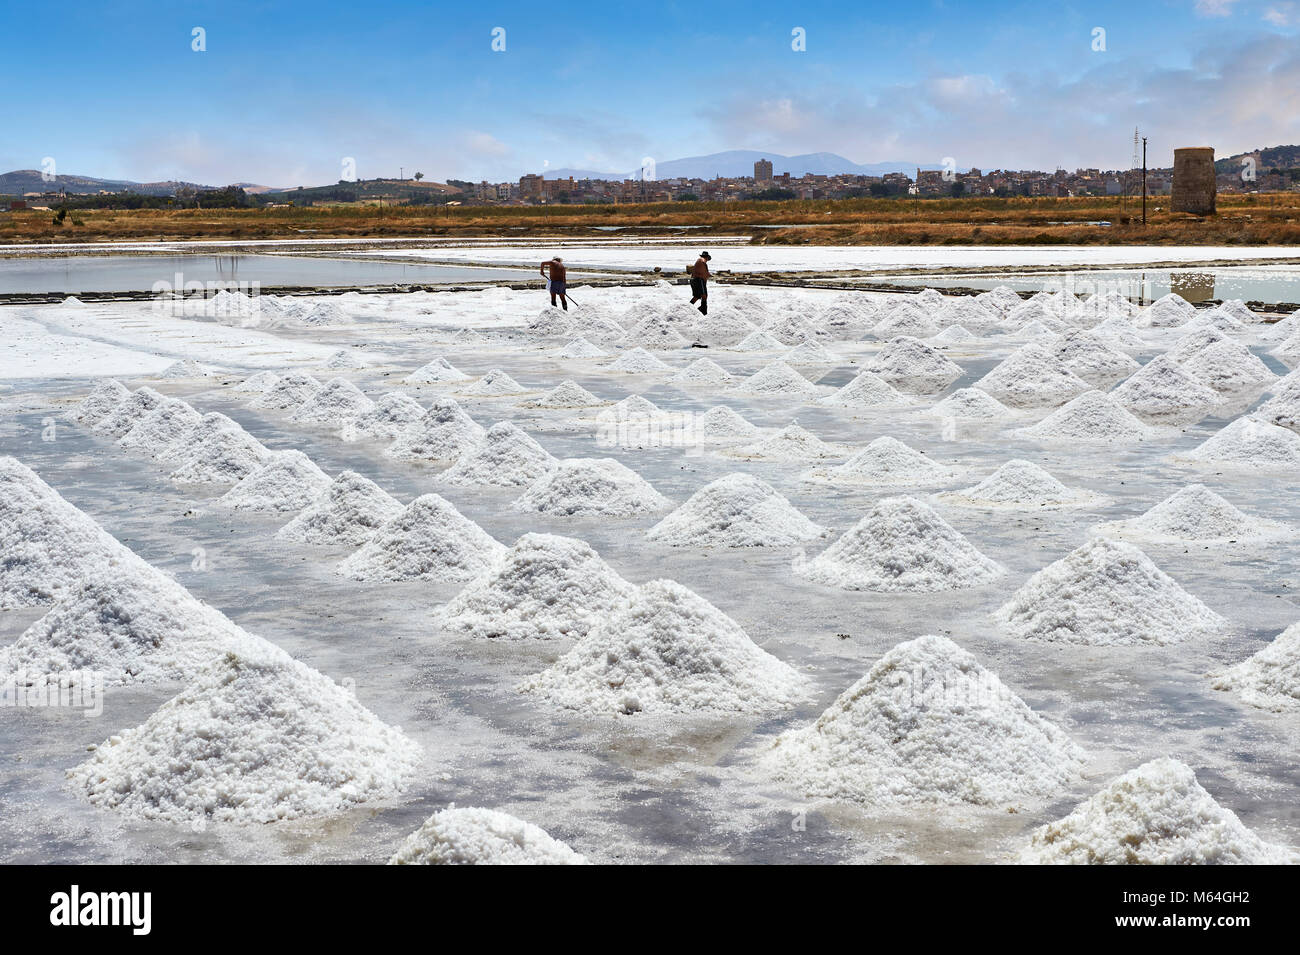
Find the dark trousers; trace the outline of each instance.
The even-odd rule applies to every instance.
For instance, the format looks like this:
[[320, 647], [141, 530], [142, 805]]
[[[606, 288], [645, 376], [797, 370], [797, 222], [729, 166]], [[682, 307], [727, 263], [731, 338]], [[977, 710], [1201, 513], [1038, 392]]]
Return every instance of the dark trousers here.
[[706, 280], [692, 277], [690, 281], [690, 285], [692, 293], [691, 304], [693, 305], [698, 301], [700, 302], [699, 309], [702, 314], [707, 314], [707, 284]]

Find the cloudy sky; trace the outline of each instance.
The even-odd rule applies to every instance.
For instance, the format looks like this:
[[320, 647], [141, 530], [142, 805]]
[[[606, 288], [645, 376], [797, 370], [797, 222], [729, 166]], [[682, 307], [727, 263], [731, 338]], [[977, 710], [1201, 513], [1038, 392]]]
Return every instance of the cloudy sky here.
[[[58, 172], [140, 180], [179, 179], [214, 184], [247, 181], [285, 187], [338, 181], [347, 156], [364, 178], [422, 171], [429, 179], [503, 180], [556, 168], [633, 170], [646, 155], [660, 161], [730, 149], [756, 149], [786, 154], [827, 151], [861, 162], [939, 163], [951, 155], [961, 168], [1128, 167], [1135, 125], [1149, 137], [1152, 165], [1169, 164], [1175, 145], [1214, 145], [1221, 155], [1300, 140], [1300, 2], [1291, 0], [1170, 0], [1074, 3], [918, 2], [565, 3], [385, 4], [216, 2], [193, 3], [104, 0], [44, 8], [14, 3], [0, 9], [7, 50], [0, 62], [0, 171], [37, 167], [53, 156]], [[793, 49], [795, 28], [803, 30], [805, 50]]]

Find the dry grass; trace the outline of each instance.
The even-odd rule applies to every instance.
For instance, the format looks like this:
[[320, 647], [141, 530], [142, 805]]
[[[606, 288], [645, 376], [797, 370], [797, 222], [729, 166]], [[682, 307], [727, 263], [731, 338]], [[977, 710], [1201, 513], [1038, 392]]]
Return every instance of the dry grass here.
[[[349, 238], [355, 239], [428, 236], [461, 237], [529, 233], [589, 235], [610, 235], [594, 227], [616, 225], [652, 233], [696, 225], [701, 233], [750, 235], [756, 243], [797, 244], [1007, 244], [1300, 245], [1300, 192], [1220, 197], [1218, 215], [1204, 219], [1168, 213], [1168, 197], [1149, 199], [1147, 226], [1140, 224], [1140, 203], [1115, 199], [1078, 199], [844, 200], [531, 207], [457, 207], [346, 205], [291, 209], [78, 211], [59, 228], [49, 212], [23, 211], [0, 214], [0, 243], [35, 243], [122, 240]], [[1111, 221], [1109, 228], [1085, 224], [1093, 220]], [[799, 228], [765, 229], [773, 225]]]

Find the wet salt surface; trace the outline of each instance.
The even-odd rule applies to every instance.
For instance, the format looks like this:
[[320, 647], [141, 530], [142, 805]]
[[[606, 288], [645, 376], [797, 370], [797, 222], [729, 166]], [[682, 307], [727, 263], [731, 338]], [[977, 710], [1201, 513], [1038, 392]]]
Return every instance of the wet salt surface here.
[[[422, 744], [428, 769], [403, 799], [327, 819], [252, 827], [214, 824], [202, 829], [128, 821], [92, 806], [65, 785], [64, 771], [85, 759], [85, 748], [146, 719], [178, 686], [112, 688], [97, 720], [69, 710], [0, 709], [0, 858], [8, 862], [383, 861], [428, 815], [450, 802], [500, 809], [535, 823], [595, 861], [888, 861], [967, 862], [1004, 860], [1038, 825], [1063, 815], [1119, 773], [1153, 757], [1171, 755], [1190, 764], [1211, 794], [1267, 840], [1300, 846], [1300, 777], [1293, 758], [1300, 716], [1257, 711], [1210, 687], [1206, 671], [1244, 659], [1300, 617], [1300, 541], [1285, 540], [1247, 554], [1142, 543], [1157, 565], [1234, 625], [1229, 632], [1168, 647], [1131, 649], [1041, 645], [998, 634], [988, 616], [1033, 573], [1080, 545], [1094, 523], [1136, 516], [1188, 483], [1203, 482], [1252, 515], [1300, 525], [1288, 475], [1199, 469], [1168, 460], [1171, 451], [1193, 448], [1231, 419], [1212, 418], [1136, 448], [1047, 448], [1001, 436], [1008, 424], [957, 424], [956, 435], [923, 411], [934, 401], [855, 417], [827, 408], [658, 383], [662, 379], [606, 374], [585, 362], [558, 362], [533, 346], [442, 346], [412, 332], [375, 323], [366, 333], [403, 362], [345, 374], [372, 397], [398, 387], [428, 402], [439, 390], [402, 387], [400, 377], [439, 352], [473, 375], [498, 366], [526, 386], [544, 388], [568, 377], [605, 399], [640, 393], [664, 409], [703, 411], [721, 402], [764, 429], [798, 422], [825, 440], [862, 446], [884, 433], [969, 471], [949, 486], [966, 487], [1014, 456], [1035, 462], [1067, 485], [1110, 495], [1111, 506], [1025, 515], [937, 506], [941, 515], [1009, 573], [986, 588], [917, 596], [839, 591], [800, 580], [789, 571], [793, 550], [693, 550], [652, 545], [642, 534], [661, 518], [570, 519], [511, 511], [517, 490], [447, 488], [431, 469], [386, 458], [382, 443], [351, 442], [243, 407], [246, 400], [209, 382], [148, 382], [162, 392], [232, 417], [272, 450], [301, 449], [329, 474], [355, 469], [403, 501], [434, 490], [505, 544], [531, 530], [584, 538], [630, 582], [667, 576], [693, 589], [740, 623], [760, 646], [813, 678], [816, 697], [794, 710], [763, 720], [592, 720], [557, 711], [513, 691], [515, 683], [551, 663], [570, 641], [507, 643], [459, 638], [431, 628], [430, 611], [460, 590], [457, 584], [361, 584], [331, 572], [347, 552], [284, 544], [272, 536], [289, 517], [231, 513], [209, 506], [220, 493], [175, 487], [153, 465], [72, 424], [58, 423], [54, 442], [41, 440], [45, 421], [88, 393], [95, 381], [13, 381], [1, 396], [0, 453], [14, 455], [123, 542], [239, 623], [338, 681], [353, 680], [360, 702]], [[753, 773], [754, 756], [780, 732], [808, 723], [896, 643], [928, 632], [948, 635], [1091, 754], [1085, 778], [1053, 799], [1005, 810], [928, 810], [877, 817], [848, 806], [810, 802]], [[463, 401], [480, 425], [513, 419], [555, 456], [614, 456], [678, 505], [709, 481], [741, 469], [771, 484], [808, 518], [841, 534], [887, 492], [803, 484], [804, 462], [738, 461], [711, 453], [598, 447], [589, 431], [539, 427], [568, 415], [520, 408], [513, 399]], [[1001, 342], [946, 351], [965, 371], [943, 394], [978, 380], [1015, 345]], [[875, 344], [838, 347], [851, 357], [817, 380], [829, 388], [852, 379]], [[706, 354], [733, 374], [757, 371], [773, 358], [710, 349]], [[29, 610], [0, 613], [0, 639], [11, 641], [40, 614]], [[345, 344], [357, 330], [315, 329], [312, 341]], [[660, 355], [678, 369], [702, 353], [686, 350]], [[193, 569], [200, 547], [207, 569]]]

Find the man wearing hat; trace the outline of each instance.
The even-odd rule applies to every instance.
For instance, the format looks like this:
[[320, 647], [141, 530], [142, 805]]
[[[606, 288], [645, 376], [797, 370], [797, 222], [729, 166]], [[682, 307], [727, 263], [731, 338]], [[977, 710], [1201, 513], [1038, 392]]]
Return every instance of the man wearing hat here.
[[554, 256], [550, 261], [541, 263], [540, 273], [547, 278], [547, 289], [550, 294], [552, 307], [556, 306], [556, 299], [558, 295], [564, 311], [568, 309], [566, 294], [566, 270], [560, 256]]
[[695, 305], [698, 300], [699, 304], [699, 311], [707, 316], [707, 281], [711, 275], [707, 265], [712, 256], [706, 251], [702, 251], [694, 264], [689, 270], [691, 291], [692, 291], [691, 305]]

